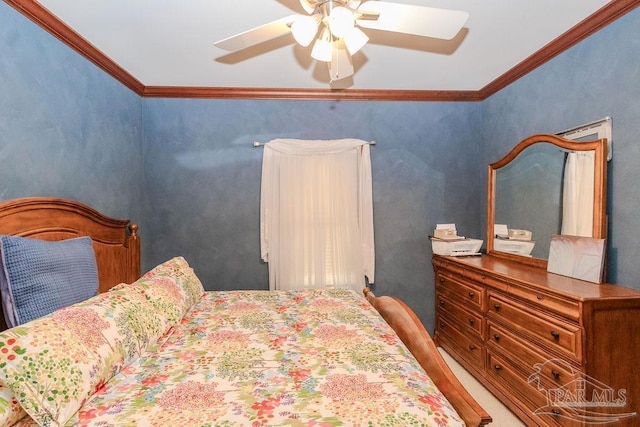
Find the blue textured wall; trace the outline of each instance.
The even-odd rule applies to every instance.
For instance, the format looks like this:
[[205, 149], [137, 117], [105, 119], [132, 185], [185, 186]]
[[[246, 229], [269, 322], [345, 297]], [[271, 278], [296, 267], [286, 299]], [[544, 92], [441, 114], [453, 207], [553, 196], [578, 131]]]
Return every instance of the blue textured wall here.
[[109, 215], [121, 218], [130, 218], [140, 222], [144, 215], [143, 205], [138, 201], [142, 195], [141, 99], [119, 83], [15, 11], [4, 2], [0, 2], [0, 199], [34, 196], [50, 196], [72, 198], [87, 204]]
[[564, 53], [483, 102], [483, 124], [481, 134], [484, 145], [484, 163], [490, 163], [504, 156], [515, 142], [534, 133], [556, 133], [568, 128], [609, 116], [613, 118], [613, 160], [609, 162], [608, 209], [609, 218], [608, 281], [640, 289], [640, 275], [637, 258], [640, 251], [640, 196], [638, 184], [640, 175], [640, 9], [636, 9]]
[[201, 278], [207, 289], [268, 288], [267, 264], [261, 264], [259, 248], [259, 200], [262, 148], [251, 147], [254, 141], [266, 142], [274, 138], [326, 139], [352, 137], [378, 141], [371, 149], [373, 176], [375, 238], [376, 242], [376, 292], [399, 296], [409, 302], [427, 325], [433, 322], [433, 275], [428, 237], [437, 222], [457, 222], [462, 233], [474, 235], [482, 228], [477, 212], [484, 208], [483, 191], [471, 191], [485, 166], [476, 160], [482, 155], [475, 131], [479, 125], [479, 104], [437, 103], [264, 101], [147, 99], [144, 104], [145, 180], [149, 198], [154, 202], [146, 233], [154, 238], [146, 240], [144, 250], [152, 264], [180, 254], [185, 256]]

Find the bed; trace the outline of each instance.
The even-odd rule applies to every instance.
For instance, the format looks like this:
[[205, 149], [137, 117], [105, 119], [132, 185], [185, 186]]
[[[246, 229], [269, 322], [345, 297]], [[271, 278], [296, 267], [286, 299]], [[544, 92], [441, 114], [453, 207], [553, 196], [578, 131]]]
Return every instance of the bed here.
[[206, 291], [188, 261], [178, 255], [140, 276], [140, 242], [137, 225], [105, 216], [89, 207], [69, 200], [50, 198], [29, 198], [0, 202], [0, 234], [63, 243], [91, 238], [98, 278], [98, 295], [5, 330], [0, 335], [0, 425], [30, 426], [85, 425], [89, 426], [156, 425], [215, 426], [248, 425], [332, 426], [337, 425], [454, 425], [483, 426], [492, 420], [455, 378], [415, 314], [401, 300], [376, 296], [366, 288], [363, 295], [340, 289], [316, 289], [300, 291]]

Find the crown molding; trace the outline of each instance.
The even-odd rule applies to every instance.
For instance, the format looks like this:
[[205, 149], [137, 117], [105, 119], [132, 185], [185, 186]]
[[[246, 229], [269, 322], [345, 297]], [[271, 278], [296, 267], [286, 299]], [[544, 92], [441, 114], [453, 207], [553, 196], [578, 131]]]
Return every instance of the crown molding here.
[[243, 88], [203, 87], [150, 86], [149, 86], [144, 89], [142, 96], [147, 97], [182, 98], [254, 99], [322, 100], [382, 101], [479, 101], [478, 91], [441, 91], [419, 90], [397, 90], [347, 89], [341, 90], [333, 89], [277, 88], [259, 88], [247, 87]]
[[622, 16], [638, 7], [640, 0], [620, 0], [612, 1], [483, 88], [477, 91], [429, 90], [336, 89], [221, 87], [146, 86], [113, 61], [102, 52], [65, 24], [35, 0], [3, 0], [22, 14], [66, 44], [137, 94], [143, 97], [230, 99], [278, 99], [301, 100], [408, 101], [481, 101], [489, 97]]
[[143, 93], [144, 89], [144, 85], [76, 32], [61, 21], [47, 9], [37, 2], [33, 0], [5, 0], [6, 3], [13, 7], [29, 19], [47, 31], [93, 63], [107, 73], [139, 95]]
[[485, 99], [509, 85], [578, 43], [636, 8], [640, 5], [640, 0], [620, 0], [613, 1], [601, 8], [530, 56], [479, 91], [479, 98]]

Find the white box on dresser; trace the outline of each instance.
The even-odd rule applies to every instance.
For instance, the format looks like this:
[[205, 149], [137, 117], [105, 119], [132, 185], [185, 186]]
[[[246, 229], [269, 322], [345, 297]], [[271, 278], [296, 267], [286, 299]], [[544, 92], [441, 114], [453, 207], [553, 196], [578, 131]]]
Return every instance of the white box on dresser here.
[[617, 285], [592, 283], [550, 273], [540, 268], [493, 256], [457, 257], [434, 255], [436, 302], [436, 319], [435, 340], [529, 426], [587, 426], [591, 425], [640, 426], [640, 363], [635, 362], [640, 352], [640, 291]]

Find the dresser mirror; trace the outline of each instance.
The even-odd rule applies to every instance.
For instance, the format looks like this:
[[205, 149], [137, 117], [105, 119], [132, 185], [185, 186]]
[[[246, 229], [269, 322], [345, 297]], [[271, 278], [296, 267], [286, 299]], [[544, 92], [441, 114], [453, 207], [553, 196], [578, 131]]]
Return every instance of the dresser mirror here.
[[487, 217], [487, 254], [517, 260], [524, 263], [546, 268], [552, 235], [564, 234], [598, 238], [606, 238], [606, 208], [607, 144], [606, 139], [578, 142], [567, 140], [554, 135], [540, 134], [531, 136], [517, 144], [505, 157], [489, 165]]

